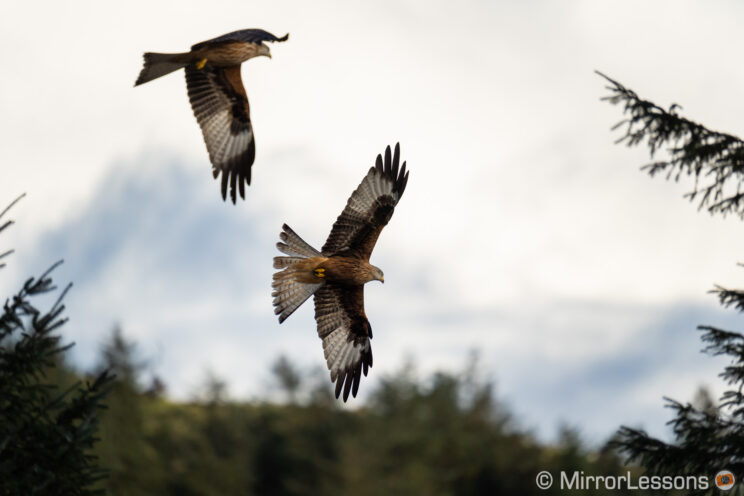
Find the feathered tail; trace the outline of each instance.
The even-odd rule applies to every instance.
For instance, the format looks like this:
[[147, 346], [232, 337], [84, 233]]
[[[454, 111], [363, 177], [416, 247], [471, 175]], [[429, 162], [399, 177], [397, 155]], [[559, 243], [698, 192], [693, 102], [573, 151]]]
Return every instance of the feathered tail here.
[[289, 256], [280, 256], [274, 257], [274, 268], [283, 270], [273, 275], [272, 292], [274, 311], [279, 317], [280, 324], [293, 313], [298, 307], [318, 290], [325, 283], [314, 276], [313, 271], [325, 258], [316, 250], [296, 234], [288, 225], [284, 224], [279, 238], [283, 241], [277, 243], [277, 247], [280, 251]]
[[185, 53], [175, 53], [171, 54], [146, 52], [143, 56], [144, 60], [144, 65], [135, 84], [137, 86], [175, 71], [184, 67], [191, 62], [191, 54], [187, 52]]

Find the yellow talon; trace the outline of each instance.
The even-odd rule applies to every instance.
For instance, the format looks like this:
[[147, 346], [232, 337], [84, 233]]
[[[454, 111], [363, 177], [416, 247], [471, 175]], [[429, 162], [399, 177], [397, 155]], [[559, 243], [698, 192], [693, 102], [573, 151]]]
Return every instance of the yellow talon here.
[[322, 278], [325, 277], [325, 269], [323, 268], [318, 268], [313, 271], [316, 277]]
[[196, 68], [199, 70], [203, 69], [207, 62], [207, 58], [203, 58], [196, 63]]

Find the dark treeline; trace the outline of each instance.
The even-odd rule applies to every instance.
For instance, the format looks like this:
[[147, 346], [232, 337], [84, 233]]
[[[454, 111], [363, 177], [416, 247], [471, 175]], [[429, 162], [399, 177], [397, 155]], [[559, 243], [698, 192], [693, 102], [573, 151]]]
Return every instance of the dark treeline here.
[[547, 494], [535, 486], [537, 472], [581, 471], [601, 475], [626, 473], [616, 457], [609, 449], [589, 453], [572, 429], [564, 429], [555, 445], [540, 444], [529, 432], [519, 428], [504, 405], [494, 399], [492, 384], [471, 368], [457, 374], [437, 374], [420, 381], [407, 368], [381, 381], [361, 407], [343, 410], [333, 395], [325, 374], [310, 375], [308, 380], [285, 359], [277, 359], [272, 370], [276, 386], [284, 400], [242, 402], [225, 400], [225, 383], [209, 374], [199, 399], [184, 403], [171, 401], [164, 393], [165, 385], [157, 379], [145, 387], [137, 380], [146, 367], [135, 358], [134, 346], [115, 330], [102, 352], [101, 368], [110, 370], [119, 378], [107, 399], [108, 410], [102, 416], [99, 445], [95, 448], [101, 464], [110, 471], [105, 487], [114, 495], [259, 495], [498, 494]]

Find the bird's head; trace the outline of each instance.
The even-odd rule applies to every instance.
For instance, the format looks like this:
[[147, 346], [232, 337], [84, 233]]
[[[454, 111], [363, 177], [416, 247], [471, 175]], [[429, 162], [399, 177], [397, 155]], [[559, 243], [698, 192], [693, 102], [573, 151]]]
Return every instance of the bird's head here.
[[372, 279], [370, 280], [377, 280], [383, 283], [384, 283], [384, 275], [382, 271], [382, 270], [375, 266], [371, 266], [371, 271]]
[[268, 45], [262, 43], [259, 47], [257, 54], [259, 56], [266, 56], [270, 58], [271, 58], [271, 56], [270, 49]]

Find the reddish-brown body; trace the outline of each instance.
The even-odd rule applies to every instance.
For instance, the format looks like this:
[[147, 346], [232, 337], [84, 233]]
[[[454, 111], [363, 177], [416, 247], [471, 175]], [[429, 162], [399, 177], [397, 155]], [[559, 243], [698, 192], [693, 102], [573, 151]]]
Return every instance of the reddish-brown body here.
[[238, 65], [251, 58], [264, 54], [262, 51], [268, 52], [268, 48], [264, 45], [260, 45], [238, 41], [219, 43], [200, 48], [190, 53], [193, 61], [198, 61], [206, 58], [208, 63], [215, 67], [226, 67], [234, 65]]
[[345, 286], [360, 286], [375, 279], [374, 272], [374, 266], [365, 261], [355, 257], [337, 256], [329, 257], [314, 257], [308, 258], [296, 264], [291, 276], [300, 282], [312, 284], [324, 281]]
[[340, 256], [332, 256], [319, 264], [317, 268], [324, 269], [324, 278], [329, 282], [349, 286], [355, 286], [362, 285], [375, 279], [373, 275], [373, 266], [360, 258]]

